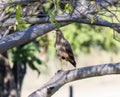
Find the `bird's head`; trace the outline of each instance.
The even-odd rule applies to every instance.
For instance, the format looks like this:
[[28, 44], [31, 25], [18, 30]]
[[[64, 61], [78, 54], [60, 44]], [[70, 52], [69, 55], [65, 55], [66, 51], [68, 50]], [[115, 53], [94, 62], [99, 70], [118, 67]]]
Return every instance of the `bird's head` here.
[[56, 29], [56, 35], [58, 35], [63, 36], [62, 31], [60, 29]]

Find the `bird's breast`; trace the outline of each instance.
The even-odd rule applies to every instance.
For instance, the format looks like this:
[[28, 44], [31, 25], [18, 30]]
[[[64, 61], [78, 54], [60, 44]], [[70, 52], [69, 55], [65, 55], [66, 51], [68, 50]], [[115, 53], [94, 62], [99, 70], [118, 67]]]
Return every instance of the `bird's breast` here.
[[66, 41], [66, 40], [62, 38], [60, 41], [61, 43], [65, 43]]

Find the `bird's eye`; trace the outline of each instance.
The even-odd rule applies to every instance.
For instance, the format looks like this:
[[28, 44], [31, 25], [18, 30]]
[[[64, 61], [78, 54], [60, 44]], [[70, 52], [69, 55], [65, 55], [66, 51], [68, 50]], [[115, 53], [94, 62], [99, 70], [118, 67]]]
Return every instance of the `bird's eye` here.
[[63, 57], [62, 55], [62, 59], [65, 59], [64, 55]]

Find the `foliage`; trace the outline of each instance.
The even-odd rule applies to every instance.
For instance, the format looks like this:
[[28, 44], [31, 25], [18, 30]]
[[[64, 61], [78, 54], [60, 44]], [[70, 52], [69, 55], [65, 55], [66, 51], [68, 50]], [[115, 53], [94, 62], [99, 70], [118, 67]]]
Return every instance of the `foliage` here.
[[[113, 38], [113, 31], [111, 29], [107, 28], [100, 27], [87, 25], [79, 24], [75, 23], [77, 24], [72, 24], [68, 26], [63, 27], [62, 29], [66, 38], [71, 44], [73, 49], [77, 56], [80, 52], [90, 52], [90, 49], [93, 47], [97, 47], [101, 49], [101, 50], [112, 51], [110, 52], [115, 52], [115, 53], [119, 51], [119, 42], [118, 42], [114, 39]], [[51, 23], [55, 23], [54, 17], [55, 11], [54, 11], [56, 9], [57, 9], [57, 13], [58, 15], [61, 10], [63, 11], [61, 12], [71, 12], [72, 10], [72, 8], [70, 4], [68, 3], [64, 3], [64, 6], [62, 3], [61, 4], [59, 0], [58, 1], [54, 0], [54, 6], [53, 4], [54, 9], [54, 10], [52, 10], [49, 10], [48, 13], [50, 16]], [[45, 10], [51, 9], [50, 8], [50, 0], [47, 6], [43, 6], [47, 9]], [[52, 40], [50, 41], [54, 41], [55, 37], [56, 36], [51, 36], [52, 38], [48, 37]], [[94, 22], [94, 18], [91, 17], [90, 19], [92, 24]], [[47, 46], [49, 47], [51, 51], [50, 52], [53, 50], [54, 52], [54, 48]], [[108, 20], [108, 17], [106, 17], [103, 15], [101, 16]], [[96, 2], [92, 1], [89, 3], [93, 4]], [[103, 12], [99, 12], [100, 17], [101, 15], [101, 13]], [[103, 10], [104, 14], [106, 14], [105, 11], [104, 12]], [[110, 9], [114, 9], [112, 8], [110, 7]], [[111, 15], [111, 13], [108, 14]], [[56, 27], [58, 27], [57, 24]], [[59, 1], [59, 3], [57, 2]], [[97, 8], [96, 10], [98, 10]]]
[[[15, 62], [26, 62], [31, 69], [37, 71], [38, 73], [39, 74], [40, 74], [40, 70], [39, 69], [37, 65], [36, 67], [36, 64], [40, 65], [45, 64], [44, 62], [35, 56], [35, 52], [39, 52], [38, 48], [35, 43], [36, 42], [29, 42], [31, 43], [27, 43], [18, 47], [16, 47], [11, 50], [12, 52], [12, 61]], [[21, 7], [22, 6], [18, 5], [16, 7], [16, 21], [14, 25], [14, 31], [20, 31], [24, 29], [29, 27], [30, 26], [32, 25], [28, 24], [24, 21], [19, 21], [19, 20], [22, 16], [21, 11]], [[6, 9], [6, 13], [7, 11], [9, 9]]]
[[[64, 34], [65, 38], [69, 41], [71, 45], [74, 50], [74, 52], [77, 56], [81, 52], [86, 52], [88, 53], [92, 47], [97, 47], [103, 50], [114, 52], [118, 52], [119, 50], [119, 43], [113, 39], [113, 35], [112, 30], [111, 30], [108, 28], [99, 27], [90, 25], [79, 24], [75, 23], [61, 28]], [[36, 70], [39, 74], [40, 72], [36, 66], [35, 67], [36, 63], [38, 64], [42, 64], [43, 62], [34, 55], [36, 54], [34, 54], [39, 47], [43, 47], [46, 49], [46, 53], [48, 51], [52, 54], [48, 54], [50, 55], [55, 53], [54, 45], [55, 37], [55, 33], [53, 34], [54, 33], [46, 35], [47, 36], [37, 38], [35, 41], [28, 44], [25, 44], [19, 47], [13, 49], [13, 61], [19, 61], [26, 60], [31, 69]], [[55, 15], [64, 12], [68, 12], [69, 14], [72, 10], [72, 6], [70, 4], [66, 3], [62, 4], [59, 0], [52, 0], [54, 1], [48, 0], [49, 1], [42, 5], [44, 6], [45, 12], [46, 13], [50, 16], [50, 21], [58, 27], [61, 26], [55, 20]], [[14, 26], [14, 30], [17, 31], [24, 29], [29, 27], [30, 25], [23, 21], [19, 21], [19, 17], [20, 19], [22, 16], [21, 11], [21, 7], [22, 6], [18, 5], [16, 7], [16, 22]], [[8, 11], [13, 11], [13, 8], [6, 7], [6, 13], [10, 12]], [[94, 19], [90, 17], [91, 23], [94, 22]], [[94, 2], [90, 2], [93, 4], [94, 4]], [[34, 45], [37, 44], [37, 46]], [[105, 18], [107, 19], [106, 16]], [[52, 10], [49, 10], [50, 9]]]
[[35, 52], [37, 52], [39, 51], [35, 48], [37, 48], [33, 42], [30, 42], [30, 43], [22, 45], [13, 49], [12, 48], [13, 59], [12, 57], [14, 63], [15, 62], [24, 62], [25, 61], [29, 66], [32, 70], [36, 70], [38, 73], [39, 75], [40, 73], [40, 72], [38, 68], [39, 67], [34, 66], [37, 64], [40, 65], [44, 63], [40, 60], [40, 59], [35, 56]]
[[[75, 24], [71, 24], [73, 25], [69, 25], [68, 27], [63, 28], [63, 30], [65, 33], [65, 35], [68, 40], [71, 44], [77, 55], [80, 51], [85, 52], [89, 52], [91, 47], [98, 47], [104, 50], [108, 51], [115, 52], [119, 51], [119, 43], [115, 40], [113, 38], [113, 34], [111, 29], [107, 28], [100, 27], [87, 25]], [[71, 28], [70, 30], [69, 32], [69, 28]]]
[[[72, 48], [73, 49], [75, 54], [78, 55], [79, 55], [81, 51], [82, 52], [89, 53], [91, 49], [92, 48], [96, 48], [96, 47], [100, 49], [101, 50], [109, 51], [112, 52], [116, 53], [118, 52], [120, 47], [119, 42], [114, 39], [113, 36], [113, 31], [109, 28], [100, 27], [96, 26], [87, 25], [83, 24], [79, 24], [75, 23], [76, 24], [71, 24], [67, 26], [61, 28], [61, 30], [62, 30], [65, 37], [70, 43]], [[49, 44], [47, 44], [48, 46], [48, 50], [50, 53], [50, 57], [55, 54], [54, 44], [55, 38], [55, 33], [49, 33], [47, 39], [48, 37]], [[53, 30], [52, 32], [54, 32]]]

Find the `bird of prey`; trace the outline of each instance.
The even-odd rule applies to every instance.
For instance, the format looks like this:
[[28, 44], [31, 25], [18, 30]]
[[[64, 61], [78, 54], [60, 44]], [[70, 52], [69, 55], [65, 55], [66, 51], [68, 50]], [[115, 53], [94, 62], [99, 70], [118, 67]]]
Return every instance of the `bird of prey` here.
[[59, 29], [57, 29], [56, 32], [56, 40], [54, 46], [56, 50], [56, 53], [60, 61], [64, 60], [69, 61], [75, 68], [76, 66], [76, 64], [72, 49], [71, 50], [71, 45], [69, 43], [65, 38], [61, 30]]

